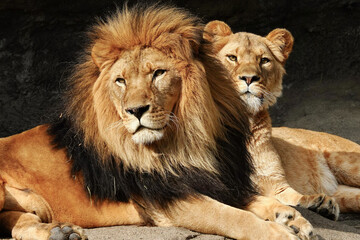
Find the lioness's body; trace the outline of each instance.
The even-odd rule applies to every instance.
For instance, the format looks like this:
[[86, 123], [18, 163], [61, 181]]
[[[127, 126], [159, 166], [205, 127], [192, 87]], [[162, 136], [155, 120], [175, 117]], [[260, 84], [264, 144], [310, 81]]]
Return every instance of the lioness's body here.
[[360, 196], [360, 145], [356, 143], [338, 136], [326, 133], [307, 130], [282, 127], [278, 128], [273, 127], [272, 130], [272, 142], [277, 151], [282, 161], [288, 183], [300, 193], [309, 195], [319, 193], [324, 193], [331, 196], [334, 196], [340, 207], [340, 212], [360, 212], [360, 204], [359, 200]]
[[253, 157], [256, 171], [253, 178], [259, 187], [261, 193], [267, 196], [273, 196], [283, 203], [289, 205], [306, 207], [332, 219], [337, 219], [339, 212], [339, 207], [342, 212], [351, 211], [360, 212], [360, 145], [345, 139], [329, 134], [300, 129], [280, 128], [273, 128], [268, 110], [271, 105], [275, 104], [277, 99], [282, 93], [282, 78], [285, 72], [284, 64], [292, 50], [293, 40], [292, 34], [285, 29], [276, 29], [272, 31], [265, 37], [245, 32], [233, 33], [226, 23], [219, 21], [212, 21], [207, 24], [204, 36], [215, 50], [218, 57], [231, 74], [241, 98], [245, 101], [250, 112], [250, 124], [252, 135], [249, 145], [249, 149]]

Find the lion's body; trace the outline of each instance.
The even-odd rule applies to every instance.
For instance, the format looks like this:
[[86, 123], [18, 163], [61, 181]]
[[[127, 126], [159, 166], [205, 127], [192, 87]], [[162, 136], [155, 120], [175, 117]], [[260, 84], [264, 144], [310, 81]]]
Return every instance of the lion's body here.
[[[28, 202], [31, 208], [36, 207], [39, 215], [47, 221], [55, 220], [61, 222], [68, 222], [85, 227], [107, 226], [133, 223], [138, 224], [142, 223], [140, 216], [133, 206], [129, 204], [116, 204], [107, 202], [97, 203], [95, 208], [95, 203], [90, 201], [88, 196], [84, 189], [81, 179], [71, 179], [71, 164], [68, 159], [64, 149], [53, 149], [51, 142], [51, 138], [47, 133], [48, 126], [43, 125], [8, 138], [0, 139], [0, 145], [1, 155], [0, 159], [1, 167], [0, 172], [1, 180], [6, 183], [6, 186], [17, 189], [28, 189], [42, 197], [49, 205], [36, 202]], [[12, 210], [9, 202], [5, 202], [4, 210]]]
[[[249, 145], [249, 149], [254, 160], [255, 172], [253, 178], [259, 187], [261, 193], [267, 196], [273, 196], [283, 203], [295, 206], [298, 205], [309, 208], [323, 215], [336, 220], [340, 211], [333, 198], [336, 198], [341, 211], [360, 211], [360, 154], [360, 146], [353, 142], [333, 135], [300, 129], [280, 128], [272, 128], [271, 119], [268, 112], [269, 106], [275, 104], [277, 99], [282, 93], [282, 77], [285, 72], [284, 65], [292, 49], [293, 39], [290, 33], [284, 29], [275, 29], [265, 37], [243, 32], [233, 34], [230, 28], [224, 22], [214, 21], [207, 24], [205, 38], [210, 39], [219, 59], [229, 71], [236, 85], [241, 98], [245, 101], [251, 114], [250, 118], [252, 135]], [[324, 194], [335, 197], [329, 197]]]
[[183, 10], [169, 7], [151, 6], [126, 8], [94, 26], [90, 34], [91, 42], [69, 80], [69, 87], [64, 110], [54, 122], [0, 140], [0, 229], [11, 232], [13, 237], [24, 240], [35, 239], [86, 239], [84, 231], [75, 224], [85, 227], [137, 224], [148, 224], [160, 226], [179, 226], [202, 232], [221, 235], [239, 239], [297, 239], [292, 230], [274, 221], [299, 229], [301, 239], [309, 239], [312, 234], [312, 226], [294, 209], [256, 195], [250, 176], [253, 170], [246, 144], [249, 134], [249, 126], [246, 108], [238, 97], [230, 77], [214, 57], [212, 50], [201, 45], [203, 26], [197, 18]]

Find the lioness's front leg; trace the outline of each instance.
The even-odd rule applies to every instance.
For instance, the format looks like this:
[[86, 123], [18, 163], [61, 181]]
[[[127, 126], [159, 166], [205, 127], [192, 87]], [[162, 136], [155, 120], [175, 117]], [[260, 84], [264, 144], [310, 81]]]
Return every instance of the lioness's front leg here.
[[184, 227], [199, 232], [224, 236], [237, 239], [254, 239], [258, 240], [273, 239], [281, 240], [298, 239], [291, 229], [276, 223], [262, 220], [250, 212], [232, 207], [219, 202], [208, 197], [203, 196], [199, 198], [194, 198], [186, 200], [178, 201], [172, 205], [169, 211], [154, 210], [156, 214], [152, 214], [156, 225], [163, 226], [171, 226]]
[[283, 203], [293, 206], [297, 206], [310, 209], [311, 210], [318, 213], [323, 216], [332, 220], [337, 220], [340, 212], [338, 203], [337, 203], [335, 198], [327, 195], [323, 194], [303, 195], [298, 192], [289, 186], [284, 190], [274, 196], [277, 199]]
[[324, 194], [320, 194], [304, 195], [300, 193], [291, 187], [286, 181], [287, 180], [276, 181], [268, 177], [264, 178], [264, 177], [257, 183], [260, 188], [262, 195], [275, 198], [283, 204], [293, 206], [297, 206], [311, 210], [318, 213], [323, 216], [332, 220], [337, 220], [339, 215], [339, 206], [335, 198]]

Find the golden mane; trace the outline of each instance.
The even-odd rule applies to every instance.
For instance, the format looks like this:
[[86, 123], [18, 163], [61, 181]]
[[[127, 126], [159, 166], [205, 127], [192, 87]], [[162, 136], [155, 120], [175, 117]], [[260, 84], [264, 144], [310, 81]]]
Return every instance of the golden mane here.
[[[250, 177], [252, 166], [246, 145], [249, 134], [249, 126], [246, 108], [239, 98], [233, 82], [221, 63], [217, 61], [210, 45], [202, 40], [204, 25], [195, 17], [182, 9], [154, 6], [145, 8], [139, 7], [118, 11], [105, 21], [99, 22], [90, 33], [91, 42], [69, 80], [69, 88], [65, 105], [65, 112], [59, 120], [51, 125], [48, 132], [54, 137], [53, 143], [59, 148], [65, 148], [71, 163], [72, 175], [80, 177], [88, 194], [99, 199], [125, 201], [140, 197], [146, 202], [156, 204], [160, 207], [164, 207], [175, 199], [202, 194], [236, 207], [245, 206], [254, 194], [254, 190]], [[165, 128], [163, 138], [148, 144], [136, 144], [124, 125], [116, 108], [109, 92], [109, 70], [116, 60], [121, 58], [123, 50], [154, 48], [171, 58], [181, 82], [178, 99], [173, 108], [172, 113], [176, 121]]]
[[[213, 57], [211, 49], [200, 44], [202, 38], [203, 26], [198, 19], [187, 12], [176, 8], [154, 6], [147, 8], [137, 7], [130, 9], [119, 10], [112, 16], [94, 26], [90, 33], [91, 43], [82, 59], [76, 67], [70, 80], [65, 117], [72, 120], [79, 134], [83, 135], [86, 146], [95, 148], [98, 155], [105, 162], [111, 155], [127, 167], [150, 172], [155, 169], [161, 172], [167, 170], [172, 172], [178, 167], [194, 167], [216, 172], [216, 140], [224, 137], [224, 124], [230, 127], [237, 128], [245, 135], [247, 134], [247, 123], [246, 110], [238, 99], [230, 78]], [[151, 145], [135, 145], [125, 128], [121, 126], [121, 120], [114, 107], [108, 93], [103, 90], [108, 76], [108, 70], [114, 61], [120, 57], [122, 50], [130, 49], [136, 46], [156, 48], [176, 60], [183, 70], [181, 74], [183, 81], [180, 98], [175, 108], [174, 113], [178, 120], [177, 124], [170, 129], [162, 140]], [[241, 124], [233, 122], [236, 118], [240, 120]], [[117, 123], [118, 127], [110, 127]]]

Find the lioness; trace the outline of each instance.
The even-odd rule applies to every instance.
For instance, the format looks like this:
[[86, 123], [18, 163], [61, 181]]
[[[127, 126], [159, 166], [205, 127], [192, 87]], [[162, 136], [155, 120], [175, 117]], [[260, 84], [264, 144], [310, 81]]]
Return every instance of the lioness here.
[[256, 171], [253, 179], [260, 188], [260, 192], [267, 196], [273, 196], [285, 204], [305, 207], [317, 212], [326, 217], [336, 220], [340, 211], [345, 212], [353, 211], [360, 212], [360, 151], [360, 146], [354, 142], [329, 134], [300, 129], [282, 128], [271, 128], [271, 120], [267, 109], [282, 95], [282, 79], [285, 72], [284, 65], [292, 50], [294, 40], [290, 32], [284, 29], [276, 29], [272, 31], [265, 37], [245, 32], [233, 33], [226, 23], [219, 21], [213, 21], [206, 24], [204, 37], [215, 51], [218, 58], [229, 71], [240, 95], [251, 114], [250, 122], [252, 134], [249, 149], [253, 157]]

